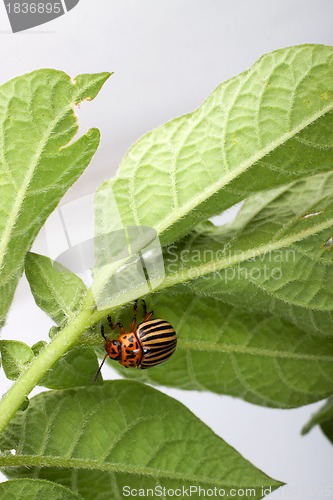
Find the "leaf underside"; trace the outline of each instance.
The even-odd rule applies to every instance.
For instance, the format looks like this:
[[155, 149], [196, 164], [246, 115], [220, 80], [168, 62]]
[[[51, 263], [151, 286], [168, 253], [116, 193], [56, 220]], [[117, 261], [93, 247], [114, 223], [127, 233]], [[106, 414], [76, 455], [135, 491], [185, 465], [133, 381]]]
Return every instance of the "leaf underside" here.
[[86, 499], [123, 499], [123, 487], [128, 485], [132, 488], [153, 488], [158, 485], [170, 488], [188, 487], [193, 484], [208, 488], [214, 487], [225, 488], [228, 493], [231, 488], [254, 488], [252, 498], [262, 498], [261, 487], [271, 487], [273, 491], [281, 484], [268, 477], [249, 463], [201, 422], [188, 410], [179, 403], [149, 387], [129, 381], [115, 381], [99, 387], [44, 393], [32, 398], [28, 410], [16, 416], [0, 440], [0, 450], [16, 450], [16, 455], [0, 455], [0, 463], [9, 477], [23, 476], [41, 479], [50, 479], [73, 489]]
[[[317, 45], [305, 45], [276, 51], [263, 57], [246, 72], [220, 85], [195, 112], [172, 121], [142, 137], [129, 151], [122, 163], [115, 179], [104, 183], [96, 194], [97, 233], [117, 230], [128, 225], [142, 225], [154, 228], [163, 244], [172, 243], [187, 233], [173, 250], [167, 247], [165, 253], [166, 279], [156, 290], [169, 289], [169, 293], [179, 292], [207, 296], [259, 312], [268, 311], [291, 322], [308, 333], [332, 335], [332, 289], [330, 285], [333, 276], [332, 251], [333, 133], [333, 48]], [[206, 229], [205, 222], [208, 218], [247, 198], [236, 221], [224, 228]], [[143, 295], [142, 288], [124, 283], [123, 295], [117, 305], [126, 304], [134, 294]], [[109, 277], [107, 268], [97, 273], [96, 282], [102, 290]]]
[[[76, 141], [72, 142], [78, 131], [77, 119], [73, 111], [74, 105], [79, 103], [82, 97], [94, 97], [108, 77], [108, 72], [97, 75], [82, 75], [76, 82], [63, 72], [50, 69], [43, 69], [16, 78], [0, 86], [0, 273], [0, 325], [3, 323], [18, 281], [22, 273], [25, 256], [46, 219], [56, 206], [66, 191], [78, 178], [86, 168], [97, 148], [99, 141], [99, 133], [97, 129], [91, 129]], [[84, 88], [79, 87], [84, 83]]]

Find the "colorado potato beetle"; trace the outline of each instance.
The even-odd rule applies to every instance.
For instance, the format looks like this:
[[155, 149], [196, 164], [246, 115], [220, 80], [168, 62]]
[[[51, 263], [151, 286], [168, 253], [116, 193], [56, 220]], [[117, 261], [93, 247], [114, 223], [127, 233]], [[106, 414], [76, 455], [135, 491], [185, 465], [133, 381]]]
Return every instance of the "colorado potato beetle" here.
[[117, 339], [111, 340], [105, 335], [104, 326], [101, 326], [101, 334], [105, 341], [104, 345], [106, 353], [97, 373], [95, 379], [97, 378], [105, 361], [108, 356], [126, 367], [136, 367], [141, 369], [145, 369], [159, 364], [169, 359], [175, 350], [177, 342], [176, 333], [174, 329], [166, 320], [160, 319], [153, 319], [153, 311], [147, 312], [146, 302], [142, 299], [143, 309], [143, 321], [138, 325], [136, 325], [137, 318], [138, 301], [134, 301], [134, 316], [130, 325], [129, 332], [126, 332], [124, 327], [120, 322], [113, 324], [110, 316], [107, 317], [108, 324], [112, 331], [119, 327], [120, 334]]

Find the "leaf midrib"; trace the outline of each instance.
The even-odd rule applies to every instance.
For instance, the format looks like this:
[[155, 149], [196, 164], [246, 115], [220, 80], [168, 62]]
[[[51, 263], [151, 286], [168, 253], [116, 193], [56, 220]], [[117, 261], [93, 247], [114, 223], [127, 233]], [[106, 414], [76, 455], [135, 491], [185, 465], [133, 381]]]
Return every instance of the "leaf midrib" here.
[[[15, 455], [11, 456], [4, 456], [0, 457], [0, 467], [38, 467], [42, 468], [49, 467], [55, 467], [82, 470], [98, 470], [102, 472], [122, 473], [127, 475], [131, 474], [164, 479], [179, 480], [198, 483], [214, 484], [221, 487], [226, 486], [230, 488], [235, 487], [235, 483], [230, 483], [227, 481], [222, 482], [214, 478], [212, 479], [204, 476], [200, 477], [196, 474], [188, 476], [183, 473], [163, 471], [159, 469], [154, 469], [150, 467], [139, 467], [128, 464], [117, 464], [109, 462], [100, 462], [96, 460], [89, 460], [74, 458], [69, 459], [61, 457], [30, 455]], [[281, 484], [277, 481], [272, 480], [266, 484], [279, 486]], [[257, 487], [261, 486], [263, 477]], [[243, 485], [237, 484], [237, 488]]]
[[68, 105], [65, 109], [62, 109], [58, 116], [50, 124], [40, 142], [32, 159], [31, 166], [27, 170], [24, 182], [18, 191], [16, 200], [13, 206], [0, 243], [0, 267], [1, 269], [6, 256], [6, 251], [14, 229], [15, 228], [15, 224], [19, 216], [22, 205], [26, 197], [26, 194], [29, 188], [31, 180], [38, 166], [41, 155], [48, 141], [53, 130], [62, 118], [66, 112], [72, 106]]
[[333, 110], [333, 104], [331, 104], [326, 106], [296, 127], [290, 132], [283, 135], [278, 139], [272, 142], [266, 147], [240, 164], [221, 177], [221, 179], [215, 183], [208, 186], [181, 206], [177, 211], [173, 210], [161, 223], [156, 225], [155, 228], [160, 236], [161, 235], [176, 223], [179, 219], [183, 218], [222, 189], [226, 187], [230, 183], [256, 163], [273, 151], [298, 134], [304, 129], [326, 114]]
[[273, 358], [282, 359], [288, 359], [292, 361], [301, 360], [299, 361], [333, 362], [333, 352], [332, 356], [326, 355], [316, 355], [304, 353], [298, 353], [285, 351], [273, 350], [265, 348], [259, 348], [233, 344], [229, 344], [221, 342], [211, 342], [199, 340], [195, 340], [179, 339], [177, 345], [180, 350], [206, 352], [233, 354], [240, 354]]

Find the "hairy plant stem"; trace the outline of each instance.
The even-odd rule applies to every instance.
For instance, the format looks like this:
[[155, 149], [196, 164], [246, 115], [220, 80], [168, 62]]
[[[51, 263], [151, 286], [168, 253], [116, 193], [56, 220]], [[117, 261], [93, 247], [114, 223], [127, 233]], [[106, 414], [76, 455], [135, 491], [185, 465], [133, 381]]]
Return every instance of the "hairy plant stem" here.
[[7, 393], [3, 397], [0, 403], [0, 433], [2, 433], [8, 424], [32, 390], [52, 366], [57, 361], [76, 343], [82, 333], [98, 321], [97, 312], [91, 307], [88, 308], [84, 306], [81, 311], [40, 353], [29, 365], [26, 369], [15, 382]]

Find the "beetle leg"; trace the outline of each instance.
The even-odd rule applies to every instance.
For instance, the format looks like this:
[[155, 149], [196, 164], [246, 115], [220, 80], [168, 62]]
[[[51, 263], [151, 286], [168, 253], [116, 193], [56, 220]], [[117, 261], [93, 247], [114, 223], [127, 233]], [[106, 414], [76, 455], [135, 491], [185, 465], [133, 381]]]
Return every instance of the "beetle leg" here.
[[101, 325], [101, 334], [105, 341], [108, 341], [108, 339], [105, 334], [105, 330], [103, 325]]
[[134, 306], [133, 310], [134, 314], [132, 321], [130, 325], [130, 333], [134, 332], [136, 327], [136, 321], [138, 306], [138, 300], [135, 300], [134, 302]]
[[124, 325], [123, 327], [122, 323], [118, 322], [115, 324], [112, 323], [112, 321], [111, 316], [107, 316], [107, 320], [109, 325], [111, 329], [111, 330], [115, 330], [118, 326], [120, 330], [120, 334], [122, 334], [126, 333], [125, 330]]
[[146, 303], [144, 299], [142, 299], [142, 303], [144, 316], [143, 321], [145, 322], [150, 320], [153, 315], [153, 311], [149, 312], [148, 314], [147, 309]]

